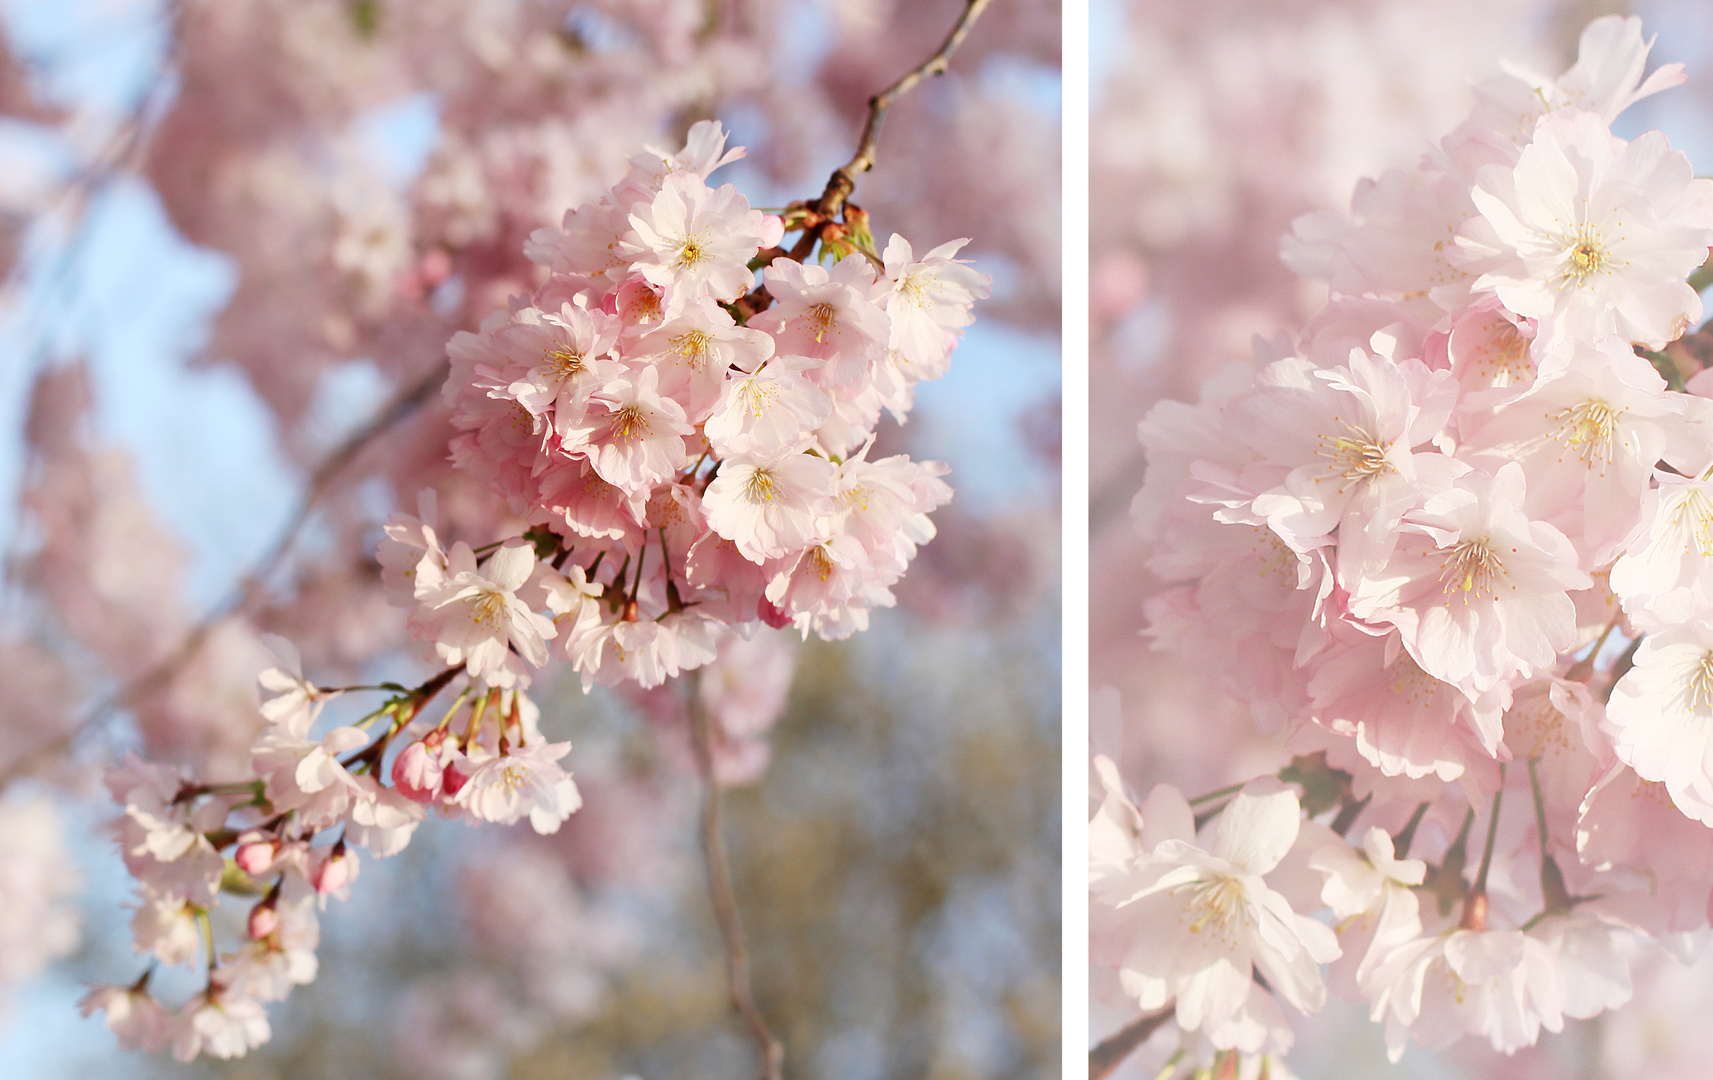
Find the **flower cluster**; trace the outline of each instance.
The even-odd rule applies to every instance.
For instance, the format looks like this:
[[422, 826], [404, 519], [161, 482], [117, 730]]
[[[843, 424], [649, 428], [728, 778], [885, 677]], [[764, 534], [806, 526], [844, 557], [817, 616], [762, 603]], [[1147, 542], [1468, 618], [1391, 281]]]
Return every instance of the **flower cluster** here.
[[[1197, 814], [1169, 787], [1134, 805], [1109, 765], [1095, 857], [1096, 953], [1144, 1010], [1171, 1004], [1192, 1053], [1242, 1055], [1281, 1053], [1292, 1039], [1278, 1002], [1312, 1013], [1325, 997], [1320, 965], [1335, 960], [1334, 985], [1368, 1002], [1394, 1060], [1410, 1038], [1429, 1046], [1477, 1035], [1506, 1053], [1629, 999], [1629, 944], [1707, 927], [1713, 815], [1713, 377], [1693, 376], [1676, 341], [1703, 316], [1691, 278], [1713, 247], [1713, 189], [1657, 131], [1628, 142], [1610, 132], [1612, 119], [1635, 100], [1683, 81], [1677, 65], [1643, 76], [1649, 46], [1637, 20], [1603, 17], [1586, 28], [1577, 64], [1556, 80], [1504, 75], [1479, 84], [1470, 117], [1417, 164], [1358, 185], [1350, 215], [1312, 214], [1296, 221], [1282, 254], [1297, 273], [1329, 282], [1333, 296], [1296, 342], [1259, 342], [1257, 366], [1214, 383], [1199, 406], [1162, 403], [1140, 425], [1151, 472], [1133, 510], [1158, 547], [1150, 569], [1174, 585], [1148, 603], [1149, 635], [1287, 732], [1297, 759]], [[1299, 913], [1324, 908], [1338, 920], [1336, 937]]]
[[[134, 754], [107, 775], [108, 790], [126, 809], [118, 824], [121, 851], [140, 892], [132, 928], [137, 950], [168, 966], [207, 960], [207, 986], [174, 1015], [148, 991], [153, 968], [131, 987], [98, 986], [84, 1001], [85, 1012], [104, 1010], [109, 1025], [126, 1046], [153, 1050], [169, 1043], [182, 1061], [204, 1054], [237, 1057], [270, 1037], [263, 1005], [316, 978], [319, 917], [328, 897], [345, 898], [359, 868], [358, 847], [381, 859], [403, 850], [428, 809], [472, 823], [512, 824], [526, 817], [538, 833], [552, 833], [581, 804], [577, 787], [557, 762], [569, 751], [569, 743], [547, 744], [538, 729], [539, 712], [522, 692], [483, 685], [456, 666], [413, 690], [391, 686], [384, 705], [353, 723], [312, 734], [326, 704], [349, 691], [319, 688], [304, 678], [291, 643], [275, 637], [270, 643], [283, 665], [263, 672], [265, 729], [251, 750], [252, 780], [213, 784], [195, 783], [178, 768], [147, 763]], [[217, 952], [214, 921], [224, 895], [252, 900], [236, 952]], [[462, 679], [464, 685], [436, 724], [420, 716], [425, 704]]]
[[[870, 609], [893, 603], [890, 589], [934, 530], [925, 514], [950, 498], [942, 464], [867, 456], [883, 409], [902, 420], [917, 382], [940, 376], [975, 301], [988, 295], [988, 279], [953, 257], [963, 242], [948, 243], [919, 258], [896, 234], [879, 255], [859, 225], [820, 249], [831, 265], [799, 262], [777, 247], [787, 227], [802, 228], [803, 207], [780, 218], [752, 209], [731, 184], [710, 188], [706, 175], [735, 157], [717, 123], [701, 122], [680, 154], [643, 156], [599, 202], [568, 212], [561, 229], [538, 229], [526, 250], [548, 273], [540, 289], [448, 345], [454, 368], [444, 391], [459, 430], [453, 460], [497, 489], [534, 527], [530, 539], [551, 565], [532, 568], [524, 547], [484, 578], [458, 549], [443, 553], [418, 519], [396, 519], [392, 538], [422, 550], [403, 601], [416, 604], [411, 631], [454, 664], [471, 648], [471, 672], [509, 686], [528, 664], [544, 664], [547, 640], [592, 684], [632, 680], [646, 687], [712, 660], [717, 631], [765, 623], [839, 639], [866, 627]], [[533, 608], [552, 611], [552, 623], [532, 625], [515, 597], [527, 584]]]
[[[528, 252], [548, 270], [538, 292], [449, 343], [454, 462], [504, 494], [528, 531], [481, 547], [441, 540], [434, 491], [388, 523], [377, 554], [389, 600], [409, 610], [407, 629], [445, 667], [419, 686], [320, 688], [304, 676], [296, 649], [282, 638], [269, 643], [280, 664], [262, 673], [264, 729], [251, 747], [245, 779], [211, 784], [134, 756], [109, 774], [122, 852], [141, 893], [133, 928], [138, 951], [167, 966], [207, 961], [205, 989], [173, 1014], [150, 993], [151, 970], [130, 987], [99, 986], [85, 1000], [130, 1047], [171, 1046], [179, 1058], [239, 1056], [270, 1037], [264, 1004], [315, 978], [319, 911], [356, 879], [359, 847], [378, 859], [401, 852], [429, 811], [475, 824], [529, 821], [536, 833], [553, 834], [582, 801], [561, 764], [571, 744], [546, 742], [526, 687], [556, 651], [591, 684], [626, 681], [644, 689], [709, 662], [762, 623], [838, 639], [862, 628], [934, 529], [925, 515], [950, 497], [943, 464], [867, 458], [883, 409], [902, 419], [917, 381], [939, 377], [988, 280], [954, 258], [961, 241], [916, 257], [899, 236], [878, 254], [857, 209], [836, 221], [801, 203], [774, 217], [751, 209], [732, 185], [709, 188], [706, 174], [734, 158], [717, 123], [693, 126], [683, 152], [639, 156], [622, 184], [532, 238]], [[719, 715], [725, 772], [755, 771], [766, 750], [759, 738], [776, 706], [716, 690], [703, 705]], [[215, 918], [223, 896], [252, 899], [236, 952], [217, 947]], [[381, 706], [352, 722], [329, 727], [319, 721], [329, 702], [360, 690], [385, 693]], [[804, 234], [792, 254], [835, 259], [829, 267], [789, 257], [779, 245], [789, 230]], [[436, 721], [424, 711], [443, 692], [453, 699]]]

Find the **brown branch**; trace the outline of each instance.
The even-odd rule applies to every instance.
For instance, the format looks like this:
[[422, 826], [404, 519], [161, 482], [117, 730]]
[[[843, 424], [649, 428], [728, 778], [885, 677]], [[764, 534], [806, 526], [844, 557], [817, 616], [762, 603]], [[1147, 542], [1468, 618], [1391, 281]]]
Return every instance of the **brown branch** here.
[[855, 155], [846, 164], [835, 170], [815, 208], [823, 218], [829, 218], [838, 213], [854, 189], [856, 177], [872, 168], [875, 163], [879, 133], [889, 108], [925, 78], [945, 73], [952, 54], [962, 43], [976, 20], [992, 0], [967, 0], [965, 9], [939, 49], [920, 65], [868, 100], [867, 116]]
[[784, 1047], [772, 1033], [755, 1004], [751, 985], [748, 949], [736, 905], [722, 834], [722, 809], [720, 784], [714, 774], [710, 719], [700, 697], [700, 670], [686, 680], [688, 691], [687, 701], [695, 755], [706, 793], [701, 824], [701, 838], [706, 860], [710, 902], [725, 945], [728, 991], [733, 1008], [745, 1022], [760, 1058], [762, 1080], [782, 1080]]
[[261, 594], [263, 583], [275, 567], [290, 552], [321, 496], [335, 479], [366, 446], [421, 406], [446, 377], [446, 365], [438, 365], [430, 374], [399, 397], [331, 452], [313, 472], [294, 516], [271, 547], [240, 580], [230, 597], [203, 617], [164, 658], [110, 694], [78, 721], [0, 769], [0, 791], [35, 767], [44, 758], [65, 751], [79, 735], [168, 683], [197, 655], [210, 633], [224, 620], [249, 608]]
[[1174, 1016], [1174, 1007], [1168, 1007], [1145, 1015], [1098, 1044], [1089, 1052], [1089, 1080], [1104, 1080], [1113, 1073], [1128, 1055], [1143, 1043], [1160, 1027]]

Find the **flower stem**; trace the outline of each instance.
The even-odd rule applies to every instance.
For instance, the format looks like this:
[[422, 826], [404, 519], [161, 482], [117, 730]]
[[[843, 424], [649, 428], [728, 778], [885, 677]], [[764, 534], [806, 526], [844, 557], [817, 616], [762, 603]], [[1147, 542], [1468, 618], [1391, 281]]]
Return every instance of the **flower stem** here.
[[1543, 915], [1570, 909], [1571, 903], [1561, 870], [1548, 849], [1548, 829], [1545, 808], [1537, 770], [1538, 758], [1530, 758], [1528, 762], [1529, 776], [1536, 815], [1541, 854], [1540, 879], [1543, 903]]
[[705, 793], [701, 830], [711, 904], [725, 946], [728, 990], [732, 1006], [745, 1022], [761, 1059], [761, 1080], [782, 1080], [784, 1050], [754, 1003], [747, 944], [736, 905], [722, 833], [721, 789], [713, 769], [711, 724], [700, 694], [700, 670], [686, 680], [693, 746]]
[[[1103, 1040], [1089, 1052], [1089, 1080], [1103, 1080], [1115, 1071], [1126, 1057], [1150, 1037], [1174, 1015], [1174, 1007], [1169, 1005], [1165, 1008], [1144, 1015], [1124, 1028]], [[1182, 1050], [1167, 1065], [1161, 1076], [1168, 1076], [1182, 1055]]]
[[1431, 803], [1425, 801], [1420, 803], [1401, 832], [1394, 837], [1394, 858], [1401, 859], [1406, 857], [1413, 842], [1414, 836]]
[[1244, 784], [1240, 782], [1188, 800], [1190, 806], [1195, 806], [1234, 795], [1241, 790]]
[[1489, 824], [1482, 857], [1474, 884], [1466, 899], [1461, 924], [1464, 929], [1479, 931], [1486, 929], [1487, 901], [1486, 884], [1496, 843], [1497, 829], [1504, 791], [1505, 765], [1501, 763], [1499, 785], [1494, 795]]

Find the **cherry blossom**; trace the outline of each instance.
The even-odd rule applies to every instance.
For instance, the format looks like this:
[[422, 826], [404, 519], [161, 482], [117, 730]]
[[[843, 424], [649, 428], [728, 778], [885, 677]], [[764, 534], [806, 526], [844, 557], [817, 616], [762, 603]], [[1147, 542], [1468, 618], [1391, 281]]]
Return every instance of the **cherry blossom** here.
[[526, 815], [537, 833], [554, 833], [563, 821], [581, 805], [581, 797], [569, 776], [555, 763], [571, 750], [568, 743], [515, 748], [508, 753], [492, 757], [470, 768], [454, 799], [454, 803], [467, 809], [474, 818], [510, 825]]
[[[613, 187], [585, 184], [558, 229], [492, 225], [476, 180], [440, 165], [430, 201], [467, 239], [509, 253], [510, 278], [422, 252], [398, 193], [355, 186], [341, 210], [332, 262], [359, 295], [339, 334], [365, 333], [382, 321], [391, 290], [416, 291], [443, 321], [418, 316], [401, 338], [456, 320], [476, 329], [451, 332], [438, 420], [396, 466], [391, 487], [420, 491], [415, 513], [393, 512], [367, 566], [351, 567], [323, 587], [376, 602], [365, 611], [343, 596], [278, 618], [295, 632], [339, 618], [338, 644], [314, 649], [251, 634], [264, 699], [242, 702], [243, 733], [225, 769], [207, 780], [133, 756], [108, 775], [109, 790], [125, 810], [117, 832], [138, 889], [134, 943], [167, 965], [206, 961], [207, 981], [171, 1018], [142, 983], [87, 999], [129, 1043], [147, 1047], [170, 1039], [179, 1058], [241, 1056], [271, 1036], [264, 1005], [317, 978], [321, 914], [357, 890], [362, 858], [397, 856], [433, 816], [554, 834], [583, 804], [568, 741], [549, 741], [527, 687], [559, 658], [593, 684], [644, 692], [687, 672], [750, 657], [766, 676], [758, 687], [725, 687], [706, 701], [722, 732], [711, 769], [719, 783], [754, 777], [766, 761], [765, 731], [780, 708], [793, 654], [776, 642], [754, 655], [744, 644], [767, 624], [837, 640], [865, 627], [936, 530], [928, 515], [951, 498], [944, 465], [896, 455], [869, 462], [883, 408], [903, 419], [916, 381], [939, 377], [990, 280], [955, 256], [968, 241], [951, 240], [919, 259], [900, 235], [880, 255], [860, 211], [760, 213], [730, 184], [710, 186], [708, 174], [742, 155], [715, 121], [694, 124], [682, 151], [642, 153]], [[382, 602], [408, 610], [403, 629], [438, 670], [417, 680], [334, 687], [305, 672], [357, 668], [387, 647]], [[215, 939], [241, 926], [235, 949]], [[373, 526], [341, 519], [353, 536]]]
[[[1276, 868], [1296, 839], [1301, 813], [1296, 795], [1286, 788], [1258, 784], [1238, 794], [1222, 815], [1208, 847], [1187, 836], [1166, 838], [1135, 863], [1129, 873], [1104, 880], [1101, 891], [1111, 906], [1110, 926], [1103, 932], [1124, 939], [1119, 977], [1145, 1010], [1176, 1000], [1177, 1021], [1186, 1029], [1216, 1031], [1241, 1016], [1253, 992], [1252, 973], [1259, 971], [1276, 994], [1304, 1012], [1320, 1008], [1325, 992], [1318, 966], [1340, 955], [1333, 934], [1323, 925], [1294, 913], [1286, 899], [1267, 885], [1265, 875]], [[1187, 820], [1187, 807], [1176, 815]]]
[[508, 649], [515, 647], [520, 658], [538, 667], [546, 662], [546, 642], [557, 633], [551, 621], [524, 606], [514, 594], [533, 573], [536, 559], [529, 545], [514, 542], [502, 545], [479, 568], [469, 546], [459, 541], [449, 552], [446, 581], [432, 585], [419, 581], [419, 605], [411, 620], [413, 634], [430, 641], [449, 664], [464, 664], [474, 677], [486, 678], [494, 685], [512, 685], [520, 675]]
[[1688, 160], [1655, 131], [1629, 143], [1611, 134], [1606, 120], [1596, 113], [1565, 110], [1543, 116], [1513, 169], [1485, 166], [1472, 195], [1486, 231], [1471, 229], [1459, 235], [1459, 250], [1472, 259], [1501, 255], [1507, 260], [1474, 282], [1475, 291], [1491, 290], [1516, 314], [1544, 320], [1547, 338], [1617, 335], [1657, 348], [1680, 335], [1701, 316], [1700, 300], [1683, 279], [1704, 260], [1713, 238], [1713, 181], [1695, 180]]
[[[1298, 334], [1253, 339], [1253, 360], [1207, 376], [1198, 405], [1161, 401], [1138, 426], [1148, 475], [1131, 508], [1144, 543], [1128, 570], [1152, 574], [1148, 597], [1132, 609], [1148, 642], [1183, 668], [1152, 664], [1125, 685], [1150, 723], [1104, 736], [1148, 748], [1128, 764], [1201, 776], [1207, 795], [1132, 801], [1117, 763], [1096, 758], [1102, 799], [1091, 820], [1091, 945], [1140, 1031], [1161, 1025], [1148, 1011], [1170, 1009], [1177, 1049], [1161, 1075], [1259, 1073], [1294, 1037], [1277, 1003], [1313, 1012], [1324, 984], [1364, 1004], [1395, 1062], [1411, 1043], [1437, 1049], [1468, 1039], [1520, 1056], [1570, 1020], [1599, 1016], [1643, 994], [1641, 957], [1682, 949], [1709, 926], [1707, 868], [1713, 855], [1713, 594], [1708, 583], [1708, 475], [1713, 456], [1702, 333], [1678, 341], [1702, 316], [1698, 293], [1713, 236], [1713, 190], [1656, 131], [1626, 141], [1611, 124], [1633, 102], [1684, 80], [1676, 64], [1649, 73], [1640, 20], [1602, 17], [1587, 26], [1576, 65], [1555, 79], [1515, 69], [1481, 83], [1464, 122], [1413, 162], [1358, 184], [1349, 213], [1299, 216], [1279, 251], [1289, 267], [1332, 291]], [[1282, 920], [1330, 920], [1343, 955], [1280, 931], [1298, 966], [1207, 933], [1213, 918], [1171, 907], [1231, 880]], [[1269, 790], [1280, 808], [1253, 886], [1218, 839], [1257, 820], [1250, 799]], [[1191, 312], [1195, 333], [1176, 336], [1161, 368], [1224, 351], [1213, 315]], [[1133, 645], [1108, 657], [1107, 674], [1141, 656]], [[1193, 713], [1196, 752], [1178, 750]], [[1181, 296], [1159, 314], [1182, 319]]]

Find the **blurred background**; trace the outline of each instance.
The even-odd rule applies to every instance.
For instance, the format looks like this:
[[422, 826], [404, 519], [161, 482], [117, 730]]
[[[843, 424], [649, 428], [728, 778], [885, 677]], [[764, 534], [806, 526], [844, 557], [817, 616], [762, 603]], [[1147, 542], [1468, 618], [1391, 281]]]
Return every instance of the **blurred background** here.
[[[854, 147], [865, 99], [934, 50], [963, 7], [955, 0], [7, 0], [0, 2], [0, 591], [0, 1077], [565, 1077], [747, 1076], [752, 1050], [730, 1013], [694, 835], [700, 795], [676, 693], [581, 693], [574, 677], [537, 681], [546, 734], [567, 740], [586, 805], [556, 837], [431, 822], [400, 857], [366, 863], [352, 899], [324, 915], [320, 978], [273, 1011], [274, 1041], [240, 1062], [188, 1065], [126, 1053], [73, 1006], [91, 980], [130, 982], [139, 970], [100, 771], [130, 748], [213, 775], [236, 768], [259, 727], [254, 683], [264, 631], [294, 639], [318, 683], [420, 677], [371, 560], [381, 521], [432, 485], [453, 538], [496, 516], [489, 496], [449, 470], [439, 385], [445, 341], [531, 282], [522, 238], [617, 180], [645, 143], [674, 149], [696, 119], [720, 118], [751, 156], [721, 173], [762, 207], [813, 196]], [[949, 461], [957, 498], [934, 518], [940, 531], [869, 632], [839, 645], [772, 640], [721, 676], [754, 698], [754, 730], [733, 734], [727, 832], [761, 1008], [785, 1043], [791, 1076], [850, 1079], [1056, 1076], [1059, 1044], [1058, 263], [1059, 18], [1054, 0], [995, 0], [951, 66], [896, 107], [854, 201], [921, 250], [957, 237], [996, 284], [942, 382], [923, 385], [908, 425], [885, 427], [880, 450]]]
[[[1600, 14], [1638, 14], [1645, 36], [1658, 34], [1649, 65], [1685, 62], [1690, 82], [1630, 107], [1613, 127], [1624, 138], [1660, 128], [1704, 177], [1713, 173], [1713, 6], [1699, 0], [1216, 0], [1187, 5], [1160, 0], [1092, 0], [1091, 245], [1091, 750], [1111, 756], [1136, 791], [1168, 779], [1191, 795], [1279, 768], [1284, 756], [1236, 704], [1141, 639], [1144, 600], [1160, 587], [1144, 568], [1150, 552], [1131, 530], [1128, 509], [1147, 469], [1135, 425], [1162, 398], [1196, 401], [1201, 385], [1225, 364], [1250, 360], [1252, 337], [1295, 333], [1326, 300], [1325, 285], [1296, 279], [1277, 258], [1278, 241], [1295, 216], [1313, 210], [1347, 211], [1356, 180], [1410, 162], [1463, 119], [1474, 99], [1469, 87], [1507, 61], [1554, 77], [1571, 66], [1582, 27]], [[1302, 1024], [1290, 1065], [1306, 1080], [1451, 1078], [1703, 1077], [1713, 1059], [1713, 1032], [1700, 1017], [1713, 1005], [1713, 965], [1652, 961], [1659, 971], [1636, 974], [1637, 1000], [1508, 1059], [1469, 1041], [1436, 1056], [1412, 1047], [1397, 1066], [1387, 1066], [1379, 1032], [1361, 1008], [1334, 1002]], [[1151, 1078], [1173, 1048], [1163, 1035], [1125, 1064], [1118, 1078]], [[1137, 1016], [1116, 998], [1093, 1006], [1091, 1044]]]

